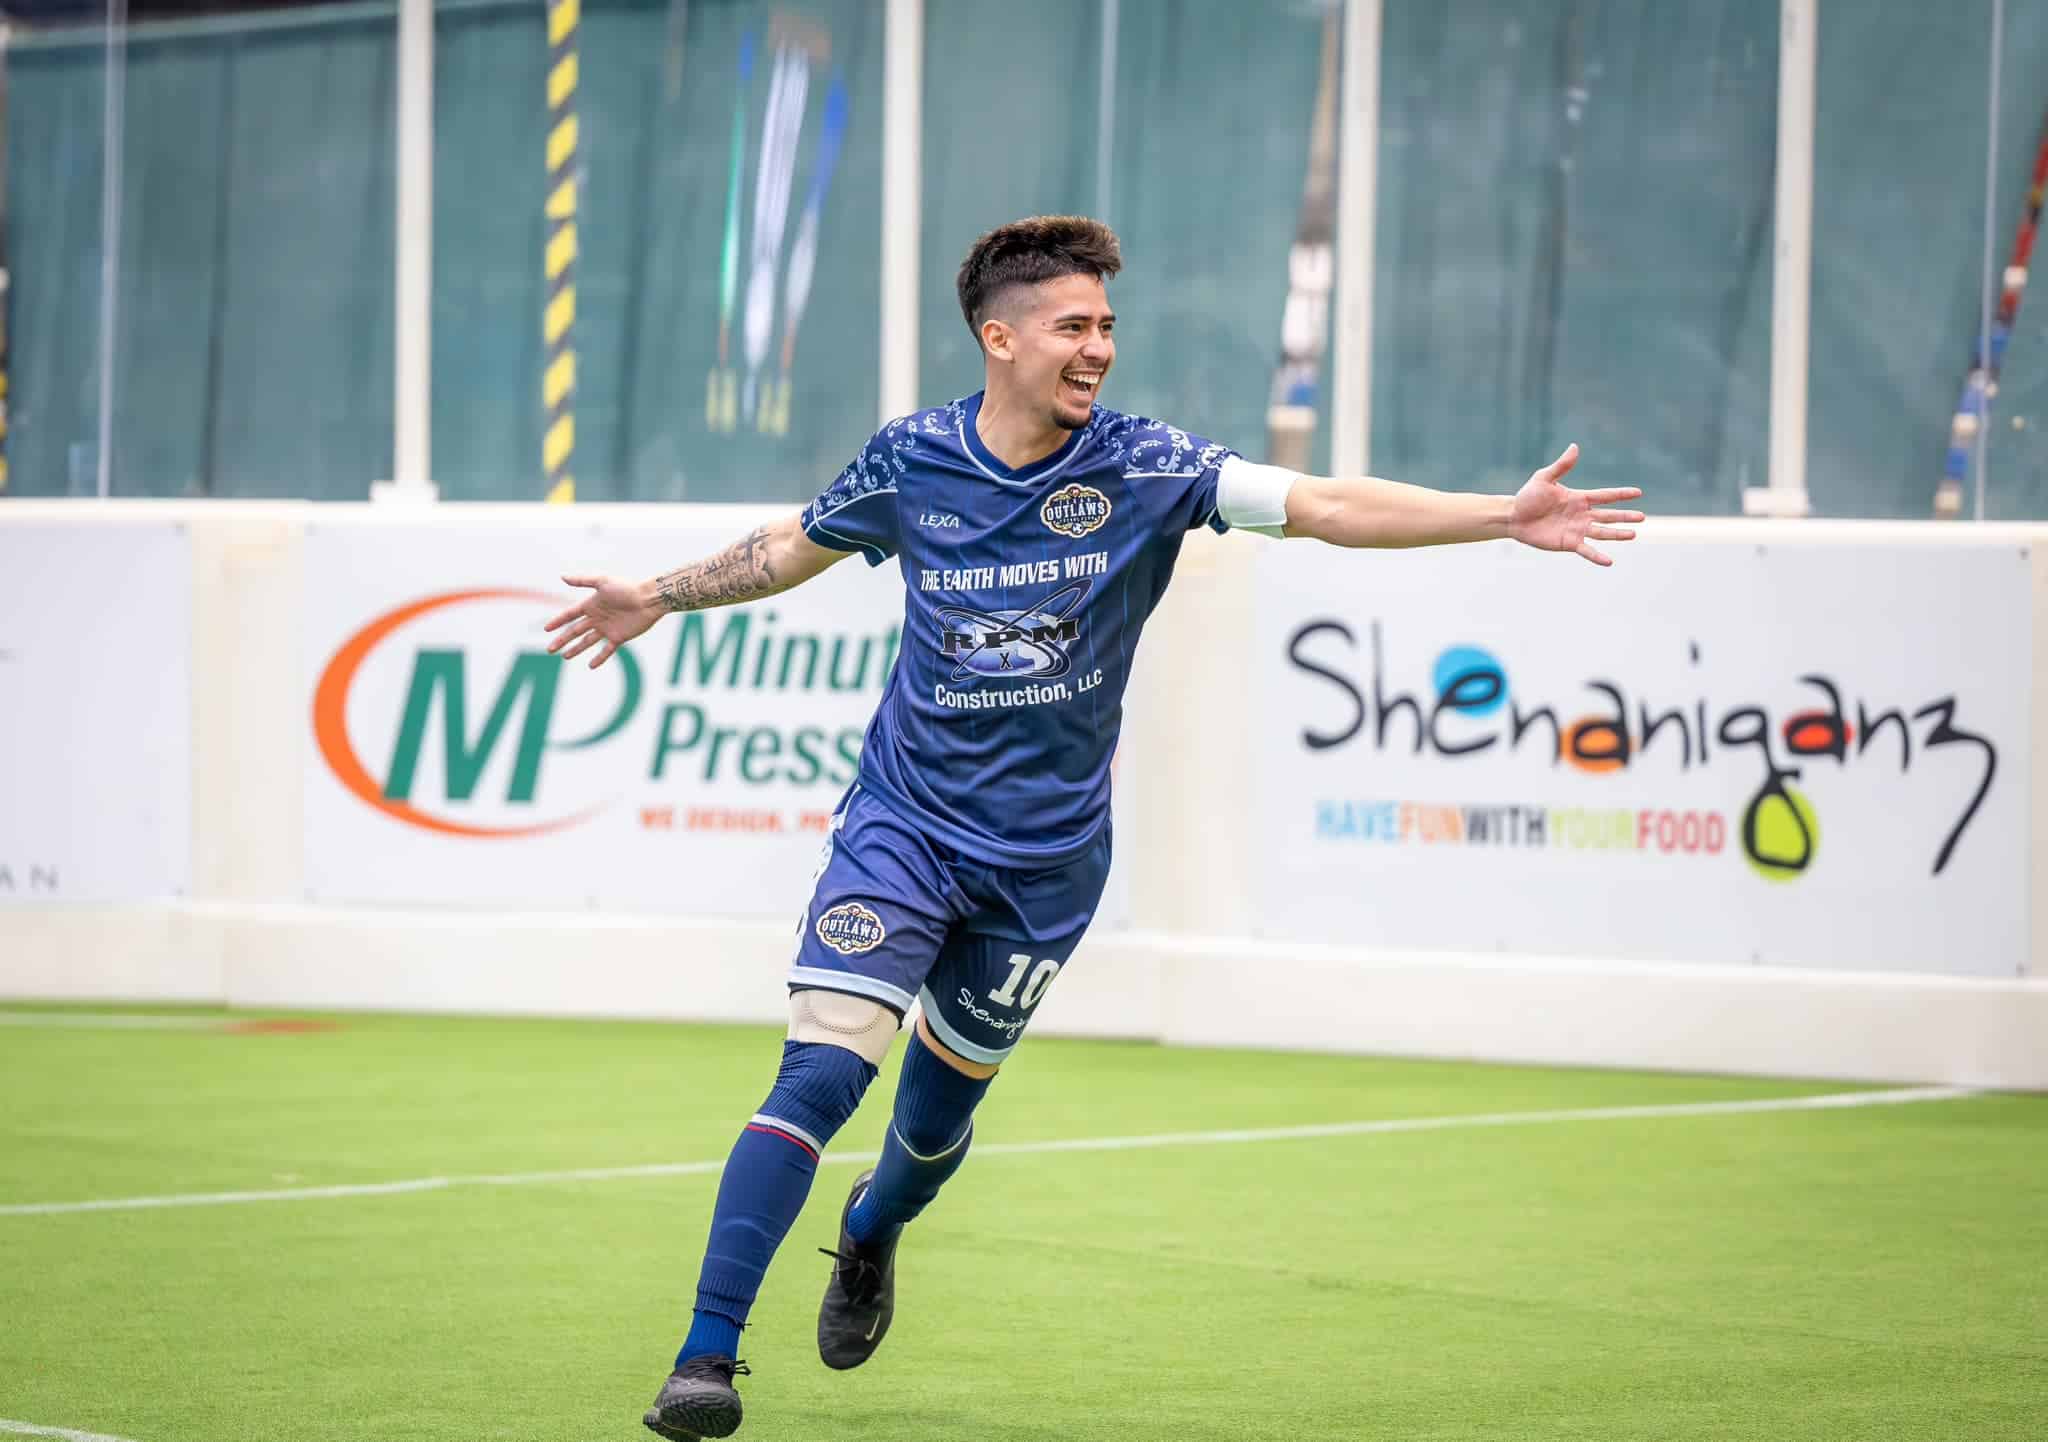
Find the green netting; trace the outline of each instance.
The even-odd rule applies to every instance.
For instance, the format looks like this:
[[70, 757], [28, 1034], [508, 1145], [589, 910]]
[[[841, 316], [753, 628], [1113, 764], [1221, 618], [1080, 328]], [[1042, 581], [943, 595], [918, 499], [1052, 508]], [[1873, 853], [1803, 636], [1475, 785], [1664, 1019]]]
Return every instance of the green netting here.
[[[579, 216], [575, 475], [580, 499], [799, 499], [823, 487], [880, 419], [876, 372], [882, 74], [881, 9], [856, 0], [784, 6], [690, 3], [680, 33], [668, 4], [584, 7], [579, 112], [583, 180]], [[442, 16], [437, 49], [434, 457], [436, 477], [450, 498], [538, 498], [541, 486], [545, 35], [540, 6]], [[817, 203], [815, 268], [807, 295], [793, 296], [795, 249], [821, 168], [833, 85], [844, 88], [843, 139]], [[802, 72], [801, 123], [763, 143], [778, 57]], [[788, 197], [780, 233], [755, 234], [763, 164], [787, 167]], [[738, 222], [723, 367], [720, 340], [736, 118], [740, 129]], [[756, 290], [771, 301], [750, 353], [745, 309]], [[710, 404], [719, 371], [731, 376], [732, 408]], [[787, 354], [787, 406], [772, 404]]]
[[[125, 495], [357, 496], [388, 463], [391, 446], [392, 25], [388, 17], [326, 24], [313, 31], [223, 33], [164, 39], [139, 29], [129, 45], [114, 378], [113, 491]], [[13, 488], [24, 494], [92, 493], [97, 485], [103, 61], [97, 45], [19, 46], [9, 52], [9, 225], [15, 319], [10, 451]]]
[[[822, 485], [877, 421], [875, 278], [879, 263], [880, 10], [854, 0], [787, 11], [767, 3], [586, 5], [581, 34], [576, 474], [585, 499], [796, 498]], [[129, 52], [114, 477], [117, 494], [300, 495], [359, 499], [391, 467], [395, 25], [386, 9], [334, 23], [252, 30], [185, 27], [175, 39], [138, 30]], [[437, 16], [433, 403], [434, 473], [449, 498], [538, 498], [540, 462], [545, 142], [543, 10], [537, 5], [450, 9]], [[12, 51], [9, 220], [15, 265], [14, 488], [25, 495], [91, 491], [96, 459], [102, 65], [97, 47], [73, 43]], [[793, 170], [784, 229], [760, 248], [753, 232], [767, 98], [777, 57], [799, 47], [808, 60], [802, 118], [780, 156]], [[744, 128], [736, 313], [758, 286], [770, 320], [752, 354], [737, 312], [726, 345], [738, 403], [731, 419], [707, 414], [707, 380], [718, 366], [723, 251], [735, 113]], [[791, 259], [813, 189], [833, 85], [843, 87], [844, 136], [830, 184], [818, 193], [815, 272], [801, 312], [793, 307]], [[743, 84], [738, 57], [749, 41], [756, 57]]]
[[[1778, 1], [1384, 0], [1371, 461], [1378, 472], [1455, 487], [1505, 487], [1574, 438], [1600, 478], [1644, 483], [1661, 511], [1731, 512], [1767, 475]], [[583, 12], [575, 476], [585, 499], [798, 499], [827, 479], [878, 420], [878, 276], [882, 223], [882, 6], [865, 0], [603, 0]], [[239, 20], [134, 31], [129, 53], [113, 468], [116, 493], [358, 497], [391, 466], [395, 28], [390, 6], [369, 5], [284, 24]], [[926, 6], [920, 400], [937, 401], [979, 385], [978, 355], [953, 303], [952, 270], [976, 233], [1024, 213], [1108, 207], [1130, 265], [1111, 293], [1124, 319], [1111, 401], [1261, 452], [1302, 197], [1327, 7], [1316, 0], [1122, 0], [1106, 176], [1101, 173], [1100, 0], [935, 0]], [[1980, 304], [1989, 4], [1872, 0], [1822, 12], [1815, 189], [1810, 486], [1822, 514], [1926, 515]], [[450, 498], [536, 498], [542, 491], [544, 9], [543, 5], [443, 4], [437, 23], [433, 406], [434, 475]], [[6, 54], [13, 491], [89, 494], [97, 468], [102, 62], [94, 42], [18, 39]], [[1990, 449], [1992, 515], [2048, 515], [2041, 432], [2048, 377], [2038, 300], [2012, 338]], [[2007, 6], [1993, 249], [2004, 265], [2041, 117], [2048, 10]], [[844, 138], [815, 205], [815, 275], [798, 313], [792, 260], [838, 109]], [[765, 138], [776, 69], [800, 51], [803, 98], [778, 143]], [[763, 164], [789, 181], [782, 225], [761, 226]]]
[[[1930, 7], [1913, 0], [1859, 0], [1853, 25], [1829, 26], [1842, 9], [1823, 7], [1818, 73], [1808, 483], [1820, 514], [1927, 517], [1941, 470], [1950, 424], [1980, 326], [1991, 17], [1989, 0]], [[2048, 300], [2037, 294], [2022, 308], [2006, 357], [1988, 448], [1988, 516], [2048, 518], [2048, 452], [2037, 438], [2048, 414]], [[2048, 95], [2048, 7], [2008, 2], [2004, 8], [1996, 201], [1990, 221], [1994, 295], [2020, 219]]]
[[10, 490], [17, 494], [88, 494], [96, 488], [99, 384], [96, 370], [101, 263], [101, 136], [104, 99], [99, 58], [82, 50], [40, 55], [15, 48], [6, 55], [8, 71], [6, 246], [11, 273], [8, 297], [10, 350], [8, 455]]
[[[1256, 455], [1265, 451], [1268, 391], [1279, 356], [1289, 250], [1300, 215], [1324, 26], [1322, 4], [1250, 5], [1231, 0], [1124, 0], [1117, 39], [1108, 221], [1120, 232], [1127, 268], [1109, 290], [1119, 317], [1117, 369], [1104, 394], [1107, 405], [1173, 422]], [[1102, 7], [1098, 0], [1050, 0], [1028, 6], [937, 4], [928, 7], [921, 375], [927, 398], [946, 399], [981, 386], [980, 354], [954, 299], [955, 269], [978, 233], [1033, 213], [1094, 212], [1100, 188], [1098, 142]]]
[[1513, 0], [1451, 0], [1447, 3], [1389, 3], [1385, 10], [1371, 465], [1379, 473], [1460, 489], [1507, 489], [1574, 439], [1601, 480], [1643, 483], [1660, 510], [1735, 510], [1742, 483], [1763, 484], [1768, 410], [1768, 348], [1778, 0], [1704, 0], [1681, 7], [1643, 3], [1525, 5]]

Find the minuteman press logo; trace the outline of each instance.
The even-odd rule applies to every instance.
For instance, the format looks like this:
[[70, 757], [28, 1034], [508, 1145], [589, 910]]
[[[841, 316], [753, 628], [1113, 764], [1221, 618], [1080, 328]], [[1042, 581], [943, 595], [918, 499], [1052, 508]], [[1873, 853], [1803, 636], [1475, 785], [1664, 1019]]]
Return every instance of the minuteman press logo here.
[[577, 825], [602, 811], [606, 800], [583, 797], [551, 807], [543, 777], [551, 758], [600, 746], [624, 730], [638, 709], [643, 687], [641, 669], [629, 650], [618, 653], [615, 679], [578, 688], [572, 705], [564, 694], [562, 664], [538, 646], [488, 658], [471, 646], [441, 638], [458, 632], [449, 622], [483, 622], [508, 637], [538, 634], [539, 618], [560, 607], [560, 597], [524, 590], [478, 588], [415, 599], [377, 617], [347, 639], [328, 661], [316, 689], [313, 720], [318, 749], [330, 771], [358, 799], [394, 820], [428, 831], [471, 838], [529, 837]]
[[569, 602], [566, 594], [509, 588], [476, 588], [418, 596], [341, 628], [345, 639], [321, 662], [311, 709], [316, 748], [328, 772], [355, 800], [413, 831], [467, 839], [534, 837], [570, 828], [607, 813], [606, 825], [647, 833], [824, 831], [831, 801], [856, 775], [865, 723], [894, 666], [902, 634], [894, 616], [805, 625], [772, 605], [698, 612], [665, 623], [597, 671], [546, 654], [543, 622]]

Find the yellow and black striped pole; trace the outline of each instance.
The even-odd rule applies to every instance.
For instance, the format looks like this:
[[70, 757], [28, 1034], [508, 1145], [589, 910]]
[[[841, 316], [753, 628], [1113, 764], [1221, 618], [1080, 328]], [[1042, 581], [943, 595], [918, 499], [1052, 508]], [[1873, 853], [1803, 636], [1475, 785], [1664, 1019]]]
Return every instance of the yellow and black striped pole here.
[[575, 484], [571, 469], [575, 435], [574, 410], [576, 355], [574, 347], [578, 129], [577, 109], [579, 0], [549, 0], [547, 21], [550, 56], [546, 83], [549, 118], [546, 146], [547, 172], [544, 335], [546, 356], [542, 388], [546, 420], [543, 441], [543, 461], [549, 503], [567, 503], [575, 500]]

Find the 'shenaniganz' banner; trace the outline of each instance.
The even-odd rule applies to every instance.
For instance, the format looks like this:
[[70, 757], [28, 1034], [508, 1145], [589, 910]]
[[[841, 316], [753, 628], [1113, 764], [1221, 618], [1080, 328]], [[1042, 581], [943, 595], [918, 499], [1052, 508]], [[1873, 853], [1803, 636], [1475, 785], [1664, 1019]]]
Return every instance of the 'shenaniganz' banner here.
[[1290, 542], [1259, 558], [1254, 743], [1259, 761], [1260, 927], [1269, 936], [1371, 945], [2012, 976], [2025, 963], [2030, 634], [2028, 561], [2019, 548], [1654, 544], [1628, 548], [1611, 570], [1504, 545], [1407, 552], [1344, 552]]

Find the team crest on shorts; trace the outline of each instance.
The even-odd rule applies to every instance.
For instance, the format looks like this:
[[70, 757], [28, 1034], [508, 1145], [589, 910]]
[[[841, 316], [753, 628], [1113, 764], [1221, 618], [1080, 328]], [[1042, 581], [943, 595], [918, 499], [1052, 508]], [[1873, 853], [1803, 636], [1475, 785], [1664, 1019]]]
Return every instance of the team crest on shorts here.
[[1057, 534], [1076, 539], [1084, 537], [1102, 527], [1111, 514], [1112, 504], [1108, 497], [1097, 489], [1077, 484], [1070, 484], [1047, 497], [1041, 508], [1041, 519], [1048, 528]]
[[877, 947], [886, 937], [886, 931], [879, 916], [865, 905], [855, 902], [846, 902], [833, 907], [824, 913], [816, 922], [816, 933], [825, 944], [844, 955], [864, 953]]

